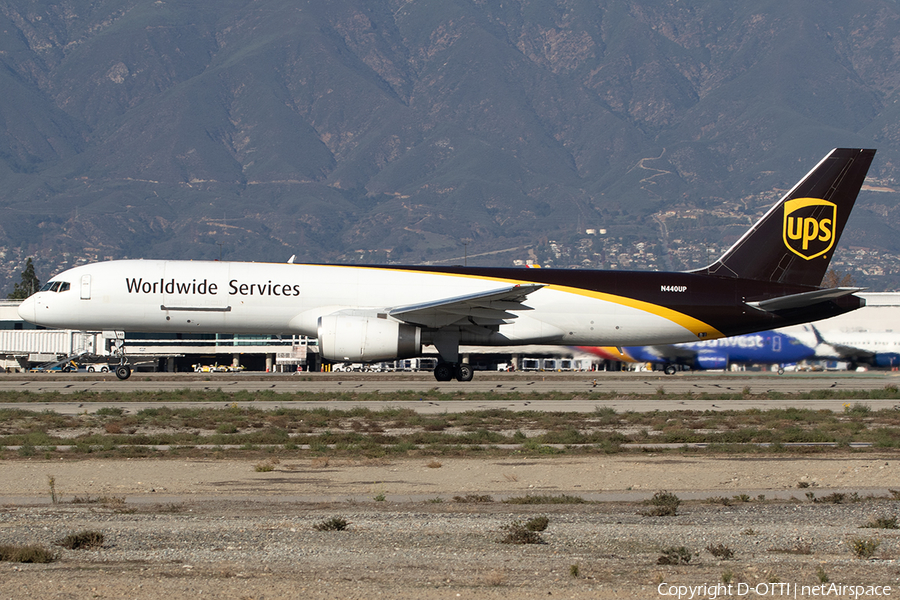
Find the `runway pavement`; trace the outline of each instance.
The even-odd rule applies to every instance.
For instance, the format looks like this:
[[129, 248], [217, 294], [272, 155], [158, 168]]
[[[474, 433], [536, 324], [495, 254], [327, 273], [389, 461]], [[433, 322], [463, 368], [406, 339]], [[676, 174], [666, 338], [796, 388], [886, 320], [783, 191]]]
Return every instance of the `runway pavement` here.
[[[128, 396], [134, 392], [191, 390], [284, 394], [281, 398], [265, 394], [258, 399], [237, 403], [264, 409], [283, 407], [349, 409], [358, 406], [376, 409], [388, 406], [410, 408], [422, 413], [460, 412], [493, 408], [521, 410], [589, 412], [603, 406], [622, 411], [685, 410], [738, 410], [794, 407], [839, 410], [853, 397], [837, 399], [772, 400], [752, 398], [720, 399], [723, 394], [761, 394], [767, 392], [796, 393], [818, 390], [872, 390], [900, 384], [900, 374], [892, 372], [843, 373], [839, 372], [774, 374], [764, 373], [711, 373], [667, 375], [659, 373], [478, 373], [475, 381], [467, 383], [438, 383], [426, 374], [304, 374], [300, 376], [245, 374], [136, 374], [126, 382], [109, 375], [42, 374], [35, 376], [0, 375], [0, 392], [29, 392], [14, 402], [0, 402], [0, 408], [26, 408], [38, 411], [48, 409], [63, 413], [93, 412], [107, 406], [125, 407], [130, 411], [159, 406], [221, 406], [222, 402], [154, 402]], [[387, 398], [382, 402], [371, 396], [381, 394], [387, 396], [402, 391], [425, 392], [434, 390], [453, 395], [452, 399], [436, 401], [428, 398], [399, 401]], [[118, 392], [123, 394], [121, 403], [94, 402], [80, 394], [77, 402], [66, 401], [65, 395], [78, 392]], [[891, 408], [898, 404], [896, 400], [865, 400], [872, 409]], [[573, 399], [555, 400], [546, 398], [555, 391], [578, 395]], [[305, 393], [323, 394], [321, 398], [297, 400], [295, 395]], [[601, 398], [600, 393], [616, 392], [624, 397]]]

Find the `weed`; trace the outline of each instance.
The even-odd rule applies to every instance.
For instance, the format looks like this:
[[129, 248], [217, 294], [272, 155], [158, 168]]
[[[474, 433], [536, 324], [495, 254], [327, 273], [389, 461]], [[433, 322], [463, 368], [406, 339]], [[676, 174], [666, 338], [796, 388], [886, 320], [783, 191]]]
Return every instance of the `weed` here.
[[721, 543], [714, 545], [708, 545], [706, 549], [715, 557], [720, 559], [727, 560], [734, 558], [734, 551], [730, 548]]
[[845, 414], [860, 416], [861, 415], [868, 415], [871, 411], [871, 407], [865, 404], [856, 402], [851, 405], [849, 404], [844, 404], [843, 408]]
[[55, 561], [60, 555], [56, 552], [38, 545], [25, 545], [21, 546], [11, 545], [0, 545], [0, 561], [24, 563], [49, 563]]
[[751, 536], [756, 535], [759, 533], [757, 531], [752, 528], [747, 528], [741, 531], [741, 534]]
[[116, 407], [101, 407], [94, 413], [98, 416], [112, 416], [119, 417], [124, 414], [124, 409]]
[[580, 575], [580, 570], [579, 565], [575, 564], [573, 564], [569, 566], [569, 571], [570, 577], [574, 578], [578, 578]]
[[880, 545], [880, 540], [873, 538], [853, 538], [848, 542], [851, 552], [858, 558], [863, 559], [867, 559], [872, 557], [877, 549]]
[[275, 470], [276, 465], [279, 461], [276, 459], [270, 459], [256, 464], [254, 468], [255, 472], [270, 472]]
[[843, 504], [847, 496], [843, 493], [834, 492], [828, 495], [822, 497], [819, 501], [827, 503], [836, 504]]
[[429, 468], [436, 469], [436, 468], [440, 468], [442, 467], [442, 463], [436, 459], [432, 459], [425, 465]]
[[520, 504], [524, 505], [531, 504], [583, 504], [588, 502], [583, 498], [566, 494], [552, 495], [534, 495], [526, 494], [525, 496], [508, 498], [502, 501], [509, 504]]
[[491, 495], [483, 494], [467, 494], [464, 496], [454, 496], [453, 499], [455, 502], [462, 503], [490, 503], [495, 501]]
[[379, 502], [384, 502], [386, 499], [386, 495], [382, 492], [373, 497], [374, 501]]
[[829, 582], [829, 577], [824, 568], [823, 565], [819, 564], [816, 569], [816, 575], [819, 582], [824, 584]]
[[51, 475], [48, 475], [47, 478], [50, 494], [52, 504], [58, 504], [58, 498], [56, 490], [55, 481], [55, 477]]
[[320, 522], [313, 526], [317, 531], [342, 531], [346, 530], [350, 523], [344, 518], [339, 516], [335, 516]]
[[733, 571], [727, 568], [722, 574], [721, 578], [723, 583], [729, 584], [733, 581], [734, 575]]
[[237, 426], [233, 423], [222, 423], [216, 427], [216, 432], [220, 434], [234, 434], [238, 432]]
[[539, 532], [545, 531], [549, 523], [549, 518], [545, 516], [539, 516], [530, 519], [525, 523], [524, 527], [530, 531]]
[[437, 504], [442, 503], [445, 501], [444, 500], [441, 496], [437, 496], [431, 499], [427, 500], [426, 499], [426, 503], [433, 504]]
[[657, 564], [664, 565], [674, 565], [689, 564], [692, 557], [691, 553], [685, 546], [673, 547], [664, 548], [661, 555], [657, 558]]
[[898, 529], [897, 517], [895, 516], [890, 517], [886, 516], [878, 516], [880, 517], [875, 517], [866, 524], [861, 526], [861, 528], [893, 529]]
[[677, 510], [682, 501], [674, 494], [664, 491], [659, 491], [649, 500], [644, 502], [652, 507], [641, 514], [648, 516], [677, 516]]
[[103, 533], [96, 531], [81, 531], [81, 532], [70, 534], [63, 538], [54, 542], [54, 545], [60, 546], [72, 550], [97, 549], [102, 547], [104, 541], [104, 537]]
[[83, 497], [75, 496], [71, 501], [72, 504], [87, 504], [116, 505], [125, 505], [125, 497], [119, 496], [103, 496], [95, 497], [87, 496]]
[[528, 529], [522, 522], [517, 520], [510, 524], [501, 527], [507, 533], [500, 539], [500, 543], [513, 544], [541, 544], [545, 542], [539, 533]]
[[720, 504], [727, 507], [731, 505], [731, 499], [721, 496], [711, 497], [706, 500], [709, 504]]
[[891, 499], [896, 500], [900, 500], [900, 490], [892, 489], [888, 490], [891, 495]]
[[801, 489], [808, 488], [810, 487], [810, 483], [806, 481], [798, 481], [797, 486], [797, 488]]
[[751, 500], [750, 496], [747, 494], [739, 494], [733, 496], [734, 500], [744, 503], [750, 502]]

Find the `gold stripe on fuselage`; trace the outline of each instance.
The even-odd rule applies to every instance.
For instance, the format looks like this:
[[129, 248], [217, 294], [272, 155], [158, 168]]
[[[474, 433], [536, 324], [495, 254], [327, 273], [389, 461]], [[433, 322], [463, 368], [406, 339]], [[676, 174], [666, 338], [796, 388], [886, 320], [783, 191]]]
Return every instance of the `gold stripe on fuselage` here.
[[[544, 284], [547, 288], [566, 293], [579, 295], [636, 309], [664, 318], [681, 326], [690, 331], [699, 339], [713, 339], [725, 337], [725, 335], [710, 325], [691, 316], [663, 306], [644, 301], [603, 292], [599, 292], [576, 287], [557, 284]], [[347, 268], [378, 269], [383, 268], [389, 270], [421, 274], [448, 276], [494, 281], [510, 284], [542, 284], [542, 282], [525, 279], [516, 279], [442, 271], [419, 270], [414, 268], [385, 266], [384, 267], [355, 265], [327, 265]]]

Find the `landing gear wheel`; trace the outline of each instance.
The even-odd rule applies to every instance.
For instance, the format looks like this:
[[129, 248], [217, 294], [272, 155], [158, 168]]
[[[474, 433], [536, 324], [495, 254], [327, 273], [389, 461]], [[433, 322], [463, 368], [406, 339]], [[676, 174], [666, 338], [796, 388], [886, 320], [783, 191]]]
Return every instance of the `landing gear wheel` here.
[[120, 365], [116, 367], [115, 373], [118, 379], [123, 380], [127, 380], [131, 375], [131, 369], [129, 365]]
[[444, 362], [439, 362], [434, 370], [435, 380], [443, 382], [452, 380], [455, 373], [455, 370], [452, 364]]
[[674, 365], [667, 365], [664, 370], [665, 374], [669, 375], [673, 375], [675, 374], [677, 369]]
[[467, 382], [473, 380], [474, 372], [471, 366], [463, 363], [458, 365], [456, 369], [456, 379], [461, 382]]
[[779, 375], [783, 375], [785, 371], [783, 367], [779, 367], [777, 370], [777, 374]]

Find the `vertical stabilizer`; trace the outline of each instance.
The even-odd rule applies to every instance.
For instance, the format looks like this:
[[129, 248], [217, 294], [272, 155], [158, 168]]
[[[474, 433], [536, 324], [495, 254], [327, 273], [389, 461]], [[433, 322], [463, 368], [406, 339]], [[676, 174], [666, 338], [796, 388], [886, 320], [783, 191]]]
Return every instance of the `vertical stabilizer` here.
[[708, 267], [693, 272], [713, 275], [810, 286], [818, 286], [822, 281], [875, 153], [873, 149], [837, 148], [829, 154], [774, 206], [719, 259]]

